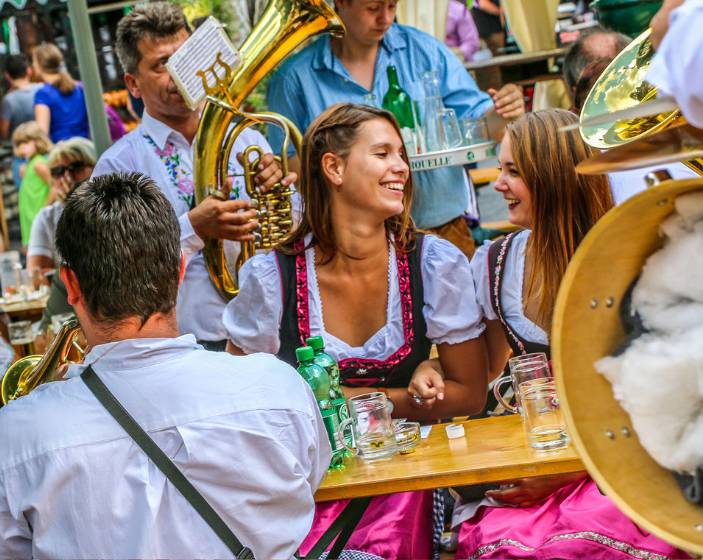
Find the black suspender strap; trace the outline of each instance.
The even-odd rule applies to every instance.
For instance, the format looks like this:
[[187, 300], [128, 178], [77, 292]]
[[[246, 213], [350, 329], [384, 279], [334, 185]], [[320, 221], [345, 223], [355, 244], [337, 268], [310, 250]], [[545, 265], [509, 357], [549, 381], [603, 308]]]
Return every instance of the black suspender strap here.
[[149, 458], [178, 490], [234, 555], [238, 559], [254, 559], [251, 549], [244, 547], [233, 533], [206, 500], [188, 480], [178, 468], [139, 425], [109, 390], [89, 364], [80, 377], [98, 400], [127, 433], [141, 448]]

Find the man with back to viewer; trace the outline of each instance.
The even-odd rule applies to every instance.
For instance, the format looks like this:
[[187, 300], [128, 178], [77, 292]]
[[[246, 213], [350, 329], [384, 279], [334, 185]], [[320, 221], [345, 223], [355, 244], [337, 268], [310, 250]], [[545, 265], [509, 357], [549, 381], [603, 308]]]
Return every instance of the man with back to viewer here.
[[[335, 0], [335, 7], [346, 28], [345, 36], [339, 39], [324, 35], [282, 64], [269, 83], [268, 100], [270, 110], [288, 116], [302, 132], [318, 114], [334, 103], [343, 102], [363, 103], [365, 94], [374, 93], [379, 105], [388, 89], [387, 68], [391, 64], [397, 67], [401, 87], [416, 101], [422, 101], [424, 94], [420, 81], [423, 71], [438, 70], [443, 101], [446, 107], [455, 109], [458, 118], [487, 116], [492, 137], [497, 141], [501, 139], [506, 121], [524, 114], [525, 107], [521, 90], [513, 84], [504, 85], [500, 90], [479, 91], [474, 81], [455, 55], [443, 44], [431, 36], [416, 29], [394, 23], [397, 0]], [[469, 203], [469, 183], [461, 166], [414, 173], [415, 193], [413, 203], [413, 217], [418, 227], [429, 229], [452, 242], [469, 257], [473, 254], [474, 243], [463, 215]], [[281, 134], [272, 128], [270, 136], [274, 150], [280, 149]], [[298, 170], [297, 158], [293, 158], [292, 168]]]
[[291, 558], [307, 533], [313, 520], [313, 496], [329, 465], [330, 448], [315, 400], [308, 386], [293, 368], [266, 354], [240, 357], [203, 350], [191, 334], [179, 336], [175, 308], [178, 285], [185, 268], [179, 245], [179, 224], [170, 203], [151, 180], [138, 173], [104, 175], [82, 184], [69, 196], [57, 228], [56, 245], [63, 262], [60, 273], [90, 348], [83, 364], [70, 366], [65, 381], [46, 383], [0, 410], [0, 558], [232, 558], [231, 553], [178, 491], [107, 412], [79, 377], [89, 364], [126, 409], [179, 468], [245, 546], [251, 548], [257, 558]]

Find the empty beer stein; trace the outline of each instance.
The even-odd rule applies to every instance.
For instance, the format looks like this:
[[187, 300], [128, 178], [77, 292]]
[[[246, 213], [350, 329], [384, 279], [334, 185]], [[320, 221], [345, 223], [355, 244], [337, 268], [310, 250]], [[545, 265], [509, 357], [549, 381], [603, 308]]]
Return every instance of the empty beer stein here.
[[[510, 375], [504, 376], [496, 381], [492, 388], [497, 401], [507, 410], [514, 413], [521, 413], [520, 406], [520, 395], [519, 390], [522, 383], [538, 384], [542, 382], [553, 380], [549, 367], [547, 359], [545, 354], [541, 352], [517, 356], [509, 360]], [[503, 396], [500, 391], [501, 386], [509, 382], [512, 383], [512, 387], [516, 403], [513, 407]]]
[[[346, 448], [368, 461], [380, 460], [389, 458], [398, 452], [395, 434], [387, 399], [385, 394], [381, 392], [374, 392], [356, 396], [348, 399], [350, 417], [344, 420], [338, 427], [337, 436]], [[353, 429], [355, 447], [348, 446], [345, 436], [345, 429]]]

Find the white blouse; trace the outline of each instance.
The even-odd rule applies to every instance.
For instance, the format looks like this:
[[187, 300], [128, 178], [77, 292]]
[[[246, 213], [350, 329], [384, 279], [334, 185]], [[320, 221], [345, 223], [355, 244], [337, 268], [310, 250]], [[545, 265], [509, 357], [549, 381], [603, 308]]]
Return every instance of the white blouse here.
[[[549, 344], [547, 333], [524, 315], [523, 292], [525, 253], [528, 238], [531, 233], [528, 229], [515, 234], [503, 265], [503, 272], [500, 294], [504, 318], [517, 335], [528, 341], [546, 345]], [[478, 303], [486, 320], [498, 320], [491, 303], [491, 293], [489, 279], [488, 250], [492, 242], [487, 242], [478, 248], [471, 261], [471, 266], [474, 280], [476, 284], [476, 292]]]
[[[421, 269], [424, 293], [423, 313], [427, 327], [426, 337], [434, 343], [456, 344], [479, 337], [485, 328], [481, 321], [481, 313], [476, 300], [471, 268], [465, 256], [451, 243], [431, 235], [426, 235], [422, 246]], [[283, 312], [281, 279], [275, 254], [257, 255], [247, 261], [240, 271], [240, 294], [229, 302], [223, 314], [223, 322], [231, 341], [248, 354], [258, 352], [278, 353], [280, 347], [279, 330]], [[339, 360], [350, 358], [368, 358], [385, 360], [403, 345], [404, 337], [395, 249], [391, 246], [389, 257], [389, 292], [386, 324], [367, 340], [363, 346], [353, 347], [326, 331], [314, 263], [314, 249], [308, 249], [305, 253], [308, 276], [309, 319], [311, 335], [321, 335], [325, 342], [326, 351]]]

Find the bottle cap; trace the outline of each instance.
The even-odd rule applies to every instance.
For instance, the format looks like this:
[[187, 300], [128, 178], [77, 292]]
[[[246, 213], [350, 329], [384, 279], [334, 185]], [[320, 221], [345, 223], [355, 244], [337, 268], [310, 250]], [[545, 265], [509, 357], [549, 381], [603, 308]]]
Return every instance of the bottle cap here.
[[465, 434], [465, 430], [463, 424], [450, 424], [445, 427], [448, 439], [462, 438]]
[[324, 339], [320, 336], [314, 336], [306, 339], [306, 344], [311, 347], [315, 350], [324, 350]]
[[296, 357], [299, 363], [300, 363], [314, 359], [314, 350], [309, 346], [304, 346], [296, 349], [295, 354], [296, 352]]

